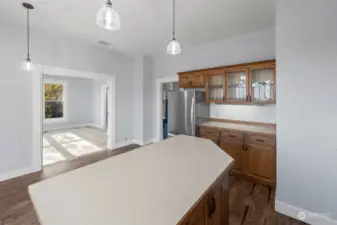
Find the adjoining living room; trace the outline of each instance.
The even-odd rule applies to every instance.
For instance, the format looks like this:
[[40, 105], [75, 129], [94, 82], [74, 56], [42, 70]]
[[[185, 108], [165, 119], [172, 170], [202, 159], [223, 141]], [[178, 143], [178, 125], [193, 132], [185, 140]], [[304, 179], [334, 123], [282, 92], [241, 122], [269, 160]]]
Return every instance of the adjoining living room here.
[[72, 160], [81, 156], [95, 153], [103, 151], [107, 149], [108, 107], [107, 108], [108, 99], [108, 86], [103, 82], [91, 79], [78, 77], [72, 77], [49, 75], [43, 74], [43, 108], [43, 164], [44, 166], [67, 160]]

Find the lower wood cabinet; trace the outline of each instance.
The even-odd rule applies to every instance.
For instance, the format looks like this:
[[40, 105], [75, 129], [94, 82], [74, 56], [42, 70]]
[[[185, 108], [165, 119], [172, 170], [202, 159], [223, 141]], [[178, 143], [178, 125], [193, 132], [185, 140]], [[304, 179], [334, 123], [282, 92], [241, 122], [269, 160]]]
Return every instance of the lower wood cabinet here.
[[276, 170], [276, 153], [274, 148], [270, 147], [263, 146], [257, 145], [246, 145], [243, 152], [242, 153], [242, 171], [247, 174], [255, 176], [272, 181], [275, 181], [276, 177], [275, 178]]
[[222, 187], [220, 186], [216, 191], [216, 192], [211, 194], [208, 198], [208, 201], [206, 205], [206, 210], [207, 214], [206, 219], [206, 224], [209, 225], [222, 225], [221, 220], [222, 222]]
[[270, 186], [275, 187], [276, 183], [276, 151], [275, 147], [276, 143], [276, 139], [274, 135], [268, 135], [249, 132], [230, 131], [230, 130], [208, 127], [201, 127], [200, 126], [201, 137], [211, 140], [235, 160], [232, 172], [233, 175], [238, 175], [243, 176], [255, 182], [259, 182]]
[[202, 205], [197, 206], [190, 214], [184, 223], [180, 225], [206, 225], [206, 205], [202, 204]]
[[229, 175], [228, 170], [222, 174], [207, 192], [203, 196], [190, 212], [188, 212], [183, 219], [178, 225], [229, 225], [229, 178], [228, 180]]
[[235, 160], [234, 169], [241, 170], [242, 166], [242, 151], [244, 146], [243, 143], [227, 141], [227, 140], [222, 139], [220, 142], [220, 147]]

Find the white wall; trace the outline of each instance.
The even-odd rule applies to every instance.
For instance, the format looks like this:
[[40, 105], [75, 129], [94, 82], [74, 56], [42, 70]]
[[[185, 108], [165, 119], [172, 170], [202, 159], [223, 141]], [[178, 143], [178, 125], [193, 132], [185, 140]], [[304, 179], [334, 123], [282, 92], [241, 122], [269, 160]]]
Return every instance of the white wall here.
[[[277, 8], [277, 24], [276, 37], [278, 98], [277, 109], [277, 178], [276, 210], [295, 216], [299, 208], [323, 215], [337, 220], [337, 147], [336, 143], [337, 137], [337, 77], [336, 73], [337, 57], [337, 0], [279, 0]], [[323, 220], [319, 220], [320, 215], [307, 216], [308, 222], [321, 225], [326, 224]]]
[[133, 131], [134, 139], [140, 142], [143, 140], [143, 106], [144, 96], [143, 91], [144, 77], [143, 73], [144, 61], [143, 56], [138, 56], [135, 58], [134, 67], [134, 75], [133, 86], [134, 96], [133, 100], [134, 108], [135, 109], [133, 113], [133, 125], [134, 123]]
[[152, 59], [148, 57], [144, 57], [144, 69], [143, 67], [144, 75], [144, 99], [143, 103], [144, 113], [144, 121], [143, 128], [144, 132], [143, 137], [144, 142], [148, 143], [152, 141], [154, 137], [154, 134], [152, 130], [152, 123], [153, 119], [155, 116], [152, 105], [153, 94], [152, 89], [154, 85], [153, 72], [153, 61]]
[[153, 69], [152, 64], [152, 59], [146, 56], [140, 55], [135, 58], [133, 87], [134, 89], [134, 108], [135, 108], [133, 116], [134, 132], [134, 138], [138, 144], [146, 144], [152, 142], [153, 137], [152, 132], [152, 118], [154, 114], [152, 111], [152, 81], [153, 83], [152, 74]]
[[107, 85], [107, 82], [106, 82], [99, 80], [93, 80], [93, 121], [93, 125], [102, 128], [102, 110], [104, 110], [104, 106], [101, 104], [105, 104], [102, 101], [102, 94], [105, 94], [103, 93], [102, 92], [102, 88]]
[[235, 120], [248, 121], [259, 122], [272, 123], [276, 123], [276, 107], [274, 104], [272, 105], [257, 106], [237, 105], [221, 105], [211, 104], [210, 111], [210, 115], [212, 118], [216, 118], [223, 119], [223, 118]]
[[[5, 179], [7, 173], [15, 171], [21, 171], [29, 167], [32, 163], [32, 108], [32, 75], [24, 72], [20, 69], [21, 63], [26, 59], [26, 45], [24, 27], [20, 27], [10, 24], [0, 23], [0, 41], [1, 45], [0, 56], [1, 61], [0, 86], [0, 93], [3, 97], [0, 113], [0, 179]], [[133, 68], [133, 58], [101, 48], [87, 45], [75, 40], [70, 40], [33, 30], [31, 38], [31, 57], [34, 63], [57, 67], [116, 75], [116, 139], [117, 143], [127, 140], [131, 140], [133, 136], [132, 126], [133, 96], [133, 91], [129, 84], [132, 82]]]
[[55, 129], [64, 127], [77, 126], [83, 125], [94, 124], [94, 118], [95, 120], [94, 111], [94, 94], [93, 90], [94, 80], [90, 79], [80, 78], [74, 78], [57, 76], [43, 75], [44, 82], [55, 81], [66, 82], [66, 88], [65, 105], [67, 105], [65, 117], [66, 120], [61, 122], [49, 122], [44, 120], [43, 128], [46, 130]]

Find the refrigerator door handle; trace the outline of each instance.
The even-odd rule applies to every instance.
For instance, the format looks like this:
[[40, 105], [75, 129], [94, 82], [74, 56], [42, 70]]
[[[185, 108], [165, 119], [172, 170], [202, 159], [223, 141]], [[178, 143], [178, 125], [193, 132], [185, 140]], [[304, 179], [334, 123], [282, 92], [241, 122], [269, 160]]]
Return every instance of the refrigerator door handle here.
[[195, 117], [194, 115], [195, 111], [194, 113], [195, 107], [195, 97], [192, 98], [191, 111], [191, 126], [192, 130], [191, 132], [194, 137], [195, 135]]

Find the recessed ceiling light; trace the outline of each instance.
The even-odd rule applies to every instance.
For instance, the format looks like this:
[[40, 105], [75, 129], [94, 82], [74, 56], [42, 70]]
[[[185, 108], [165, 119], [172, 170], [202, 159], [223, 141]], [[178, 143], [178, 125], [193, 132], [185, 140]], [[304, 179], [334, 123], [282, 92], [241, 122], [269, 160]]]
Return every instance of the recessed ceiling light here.
[[101, 40], [100, 41], [99, 39], [98, 44], [106, 46], [110, 46], [111, 44], [111, 43]]

